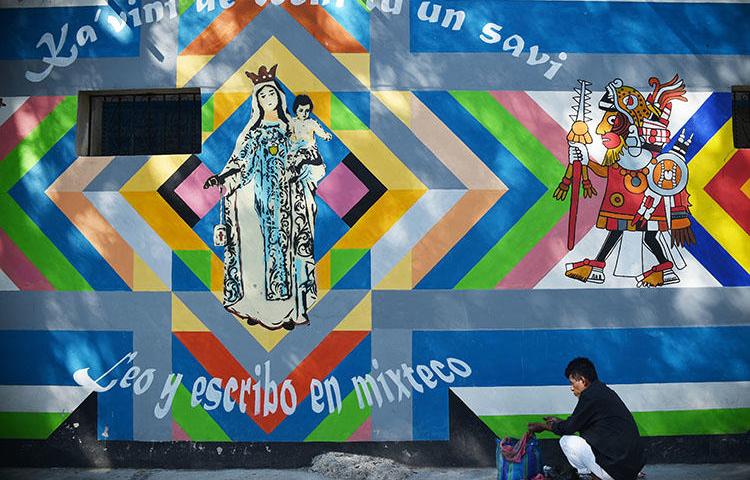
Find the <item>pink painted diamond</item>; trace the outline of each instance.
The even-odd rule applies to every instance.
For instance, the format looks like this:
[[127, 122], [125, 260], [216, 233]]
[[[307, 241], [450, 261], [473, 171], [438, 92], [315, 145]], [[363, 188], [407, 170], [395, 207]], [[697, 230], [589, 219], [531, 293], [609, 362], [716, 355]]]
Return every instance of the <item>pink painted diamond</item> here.
[[317, 193], [342, 219], [367, 193], [368, 189], [344, 163], [340, 163], [337, 167], [332, 170], [320, 183]]
[[175, 192], [195, 213], [199, 218], [203, 218], [216, 204], [220, 199], [220, 193], [218, 188], [214, 188], [204, 189], [203, 186], [207, 178], [211, 176], [212, 172], [202, 163], [175, 189]]

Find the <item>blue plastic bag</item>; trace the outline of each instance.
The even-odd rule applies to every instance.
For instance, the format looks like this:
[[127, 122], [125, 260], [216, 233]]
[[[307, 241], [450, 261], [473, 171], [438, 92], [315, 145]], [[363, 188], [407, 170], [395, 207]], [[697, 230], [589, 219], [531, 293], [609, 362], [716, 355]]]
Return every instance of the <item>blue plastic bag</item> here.
[[498, 470], [498, 480], [529, 480], [542, 472], [543, 466], [538, 441], [533, 434], [527, 434], [520, 440], [514, 439], [507, 437], [501, 440], [496, 439], [496, 462]]

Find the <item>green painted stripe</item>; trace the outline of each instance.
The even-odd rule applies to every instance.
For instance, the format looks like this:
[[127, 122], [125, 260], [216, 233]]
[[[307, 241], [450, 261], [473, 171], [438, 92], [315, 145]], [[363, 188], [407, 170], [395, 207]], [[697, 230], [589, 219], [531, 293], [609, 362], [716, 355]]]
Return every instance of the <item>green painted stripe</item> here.
[[[632, 412], [642, 436], [710, 435], [715, 434], [742, 434], [750, 431], [750, 408], [742, 409], [717, 409], [674, 411]], [[513, 415], [511, 416], [480, 416], [481, 420], [493, 431], [499, 439], [505, 436], [520, 437], [527, 429], [527, 423], [542, 421], [543, 415]], [[557, 436], [549, 432], [538, 434], [538, 438], [557, 438]], [[559, 418], [565, 418], [569, 415], [558, 414]]]
[[[542, 421], [543, 415], [513, 415], [511, 416], [481, 416], [479, 417], [493, 432], [498, 438], [502, 438], [508, 436], [516, 438], [520, 438], [527, 430], [528, 423]], [[538, 438], [557, 438], [557, 436], [549, 432], [543, 432], [537, 435]], [[567, 417], [563, 415], [556, 415], [562, 418]]]
[[181, 384], [178, 389], [173, 402], [172, 409], [172, 418], [187, 434], [194, 441], [232, 441], [231, 439], [201, 406], [191, 407], [191, 395], [185, 386]]
[[0, 438], [7, 439], [47, 439], [68, 417], [70, 413], [25, 412], [24, 412], [0, 412]]
[[639, 427], [641, 434], [645, 436], [701, 435], [718, 434], [742, 434], [750, 431], [750, 408], [739, 409], [718, 409], [679, 411], [634, 412], [634, 416]]
[[526, 168], [549, 189], [524, 215], [485, 255], [465, 276], [454, 288], [459, 289], [493, 289], [532, 249], [557, 223], [567, 211], [566, 203], [556, 201], [551, 195], [551, 190], [556, 187], [564, 172], [564, 168], [554, 156], [515, 118], [487, 92], [465, 91], [454, 91], [450, 94], [526, 167]]
[[211, 96], [207, 102], [203, 106], [201, 110], [202, 116], [202, 132], [212, 132], [214, 129], [214, 96]]
[[67, 97], [22, 140], [0, 163], [0, 192], [6, 192], [36, 164], [76, 123], [77, 97]]
[[331, 286], [335, 286], [364, 256], [368, 251], [368, 249], [333, 249], [331, 252]]
[[335, 412], [330, 414], [325, 418], [321, 422], [305, 439], [306, 442], [344, 442], [371, 416], [371, 407], [366, 405], [365, 408], [360, 408], [358, 402], [356, 392], [352, 391], [343, 399], [341, 412]]
[[559, 202], [548, 192], [543, 195], [511, 229], [507, 232], [461, 280], [454, 288], [459, 289], [493, 289], [533, 248], [538, 242], [542, 240], [567, 212], [569, 206], [564, 202]]
[[357, 0], [357, 2], [363, 9], [369, 13], [371, 12], [371, 10], [367, 5], [367, 0]]
[[368, 127], [342, 102], [333, 94], [331, 96], [331, 130], [368, 130]]
[[176, 251], [174, 252], [207, 288], [210, 290], [211, 286], [211, 252], [207, 250], [193, 250], [189, 251]]
[[0, 226], [26, 256], [39, 270], [55, 289], [60, 290], [77, 291], [94, 290], [76, 269], [20, 207], [7, 193], [0, 193]]
[[535, 176], [548, 188], [556, 187], [564, 173], [564, 166], [514, 117], [487, 92], [467, 91], [451, 91], [451, 95], [473, 116]]
[[181, 15], [189, 8], [195, 3], [195, 0], [179, 0], [178, 13], [178, 15]]

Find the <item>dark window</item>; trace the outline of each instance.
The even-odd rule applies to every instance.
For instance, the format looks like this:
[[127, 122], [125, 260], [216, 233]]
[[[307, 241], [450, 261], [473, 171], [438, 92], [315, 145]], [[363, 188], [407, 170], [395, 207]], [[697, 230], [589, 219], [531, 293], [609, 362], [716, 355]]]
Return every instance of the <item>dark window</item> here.
[[732, 89], [732, 119], [734, 148], [750, 148], [750, 86], [734, 86]]
[[201, 153], [201, 97], [199, 89], [186, 89], [157, 90], [147, 91], [106, 91], [79, 92], [78, 131], [77, 146], [79, 155], [101, 156], [175, 154]]

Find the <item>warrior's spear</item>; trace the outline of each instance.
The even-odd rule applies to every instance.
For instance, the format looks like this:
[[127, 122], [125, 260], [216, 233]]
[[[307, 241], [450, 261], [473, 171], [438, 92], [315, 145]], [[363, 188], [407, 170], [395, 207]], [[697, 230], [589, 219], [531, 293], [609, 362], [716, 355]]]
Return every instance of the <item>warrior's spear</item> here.
[[[575, 236], [578, 207], [580, 195], [581, 177], [585, 184], [589, 183], [588, 168], [578, 159], [569, 164], [564, 177], [554, 196], [560, 200], [564, 200], [568, 187], [572, 184], [570, 211], [569, 212], [567, 246], [569, 250], [573, 250], [575, 243]], [[569, 117], [574, 121], [567, 135], [567, 140], [574, 143], [591, 144], [592, 140], [586, 121], [590, 120], [586, 115], [591, 112], [588, 110], [591, 91], [587, 88], [591, 83], [584, 80], [578, 80], [580, 87], [573, 90], [577, 95], [573, 97], [575, 103], [573, 107], [574, 114]]]

